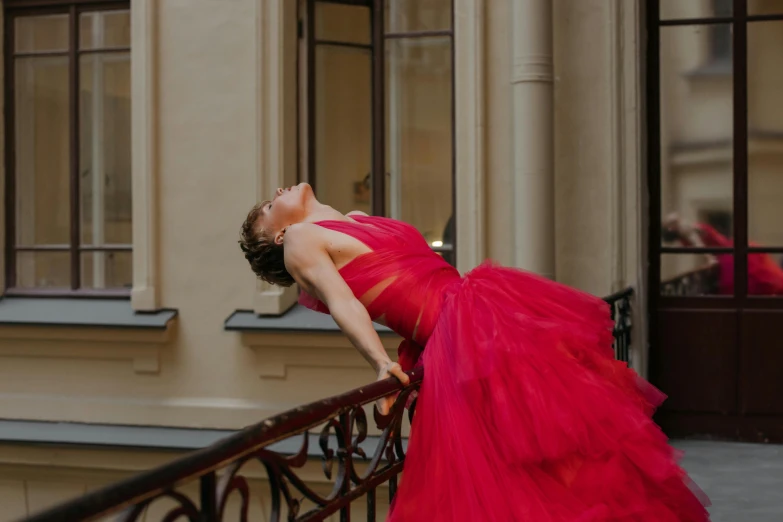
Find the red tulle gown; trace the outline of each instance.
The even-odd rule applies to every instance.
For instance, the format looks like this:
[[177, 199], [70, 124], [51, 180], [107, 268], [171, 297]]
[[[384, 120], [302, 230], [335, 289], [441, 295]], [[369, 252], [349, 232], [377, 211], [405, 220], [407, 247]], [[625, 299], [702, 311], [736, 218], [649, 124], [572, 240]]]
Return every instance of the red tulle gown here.
[[[391, 522], [628, 521], [672, 522], [709, 520], [702, 497], [679, 466], [665, 436], [651, 420], [651, 413], [664, 397], [613, 356], [609, 307], [600, 299], [522, 271], [484, 264], [463, 277], [431, 249], [421, 235], [410, 225], [382, 217], [354, 217], [356, 222], [326, 221], [318, 225], [350, 235], [373, 249], [342, 268], [340, 273], [374, 319], [382, 318], [389, 327], [406, 339], [400, 350], [400, 362], [407, 369], [423, 363], [425, 373], [410, 436], [403, 476], [388, 518]], [[328, 314], [323, 304], [304, 294], [302, 304]]]

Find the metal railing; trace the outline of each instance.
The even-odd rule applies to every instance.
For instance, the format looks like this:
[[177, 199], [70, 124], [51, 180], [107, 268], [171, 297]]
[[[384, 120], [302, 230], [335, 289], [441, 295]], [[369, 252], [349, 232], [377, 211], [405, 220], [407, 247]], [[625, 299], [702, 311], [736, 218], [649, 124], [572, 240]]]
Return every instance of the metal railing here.
[[719, 287], [720, 265], [716, 263], [711, 263], [699, 268], [677, 275], [677, 276], [661, 282], [660, 289], [660, 295], [668, 297], [689, 297], [709, 295], [717, 295], [719, 292]]
[[613, 332], [614, 338], [614, 346], [615, 357], [619, 360], [630, 364], [630, 349], [632, 338], [632, 307], [631, 303], [634, 295], [634, 289], [629, 287], [603, 299], [609, 304], [611, 317], [615, 323]]
[[[407, 404], [409, 420], [414, 416], [416, 395], [424, 376], [423, 368], [410, 371], [411, 384], [403, 389], [396, 379], [388, 379], [282, 413], [172, 462], [54, 507], [29, 518], [25, 522], [77, 522], [101, 519], [116, 513], [120, 522], [144, 520], [146, 510], [154, 502], [164, 499], [175, 504], [160, 517], [162, 521], [218, 522], [225, 519], [228, 502], [237, 497], [239, 501], [239, 520], [247, 522], [251, 499], [249, 479], [243, 473], [251, 463], [259, 463], [265, 468], [271, 500], [270, 512], [266, 520], [276, 522], [282, 519], [300, 522], [320, 521], [339, 511], [341, 521], [351, 521], [351, 503], [364, 496], [367, 508], [366, 521], [376, 521], [376, 501], [379, 487], [388, 485], [389, 503], [394, 498], [398, 476], [403, 468], [406, 446], [401, 433]], [[618, 359], [628, 362], [631, 337], [631, 302], [634, 291], [629, 288], [606, 298], [614, 321], [615, 353]], [[311, 430], [321, 427], [318, 439], [324, 475], [333, 484], [329, 494], [321, 494], [312, 489], [298, 473], [308, 463]], [[381, 398], [399, 392], [399, 396], [388, 414], [383, 416], [375, 409], [374, 420], [381, 433], [372, 451], [365, 451], [368, 443], [368, 422], [364, 407]], [[269, 449], [274, 443], [300, 436], [302, 441], [299, 451], [292, 455], [284, 455]], [[181, 491], [182, 486], [199, 481], [198, 499], [191, 498]]]

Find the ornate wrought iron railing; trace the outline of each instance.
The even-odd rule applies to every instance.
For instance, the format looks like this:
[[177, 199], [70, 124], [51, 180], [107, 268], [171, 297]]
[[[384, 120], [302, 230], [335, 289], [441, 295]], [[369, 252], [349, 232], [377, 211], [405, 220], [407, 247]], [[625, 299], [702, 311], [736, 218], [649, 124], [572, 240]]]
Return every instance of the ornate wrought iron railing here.
[[613, 332], [615, 357], [619, 360], [630, 364], [630, 349], [632, 338], [632, 301], [634, 294], [634, 289], [630, 287], [615, 293], [605, 298], [605, 300], [610, 306], [610, 314], [615, 323]]
[[[28, 518], [25, 522], [77, 522], [98, 520], [117, 513], [117, 521], [130, 522], [142, 520], [153, 521], [144, 513], [153, 503], [167, 499], [172, 506], [161, 515], [160, 521], [215, 522], [225, 520], [228, 501], [239, 502], [238, 517], [243, 522], [247, 522], [251, 501], [250, 481], [244, 472], [252, 463], [261, 464], [265, 470], [271, 501], [268, 522], [283, 520], [305, 522], [321, 521], [338, 512], [341, 521], [351, 521], [351, 503], [362, 497], [366, 497], [366, 521], [376, 521], [376, 504], [379, 487], [393, 499], [405, 456], [406, 446], [402, 431], [407, 403], [409, 420], [414, 416], [416, 395], [424, 376], [423, 368], [410, 371], [411, 384], [403, 390], [397, 380], [389, 379], [285, 412], [243, 430], [208, 447], [185, 456], [165, 465], [70, 501]], [[634, 290], [628, 289], [607, 297], [615, 323], [615, 354], [627, 363], [631, 338], [631, 301]], [[319, 493], [306, 483], [300, 472], [308, 462], [311, 431], [321, 426], [318, 438], [324, 476], [333, 484], [328, 494]], [[375, 408], [374, 420], [381, 433], [371, 452], [361, 448], [368, 443], [368, 422], [364, 407], [395, 392], [400, 394], [387, 416], [380, 415]], [[299, 451], [292, 455], [284, 455], [269, 449], [274, 443], [300, 436], [302, 442]], [[182, 493], [182, 486], [199, 481], [198, 499]]]

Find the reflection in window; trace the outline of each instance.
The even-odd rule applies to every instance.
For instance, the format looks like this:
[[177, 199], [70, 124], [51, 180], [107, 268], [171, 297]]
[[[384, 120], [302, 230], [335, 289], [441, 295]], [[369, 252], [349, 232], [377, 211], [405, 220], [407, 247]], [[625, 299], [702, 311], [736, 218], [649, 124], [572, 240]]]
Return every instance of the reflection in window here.
[[779, 254], [761, 253], [750, 253], [748, 256], [748, 295], [753, 296], [783, 296], [783, 255]]
[[[662, 221], [673, 212], [687, 222], [708, 222], [730, 238], [731, 227], [725, 222], [731, 220], [733, 213], [733, 93], [731, 72], [717, 77], [692, 74], [706, 63], [704, 49], [715, 25], [687, 25], [661, 28], [660, 67], [661, 84], [660, 93], [661, 130], [660, 169], [661, 190], [660, 199]], [[727, 24], [716, 24], [728, 28]]]
[[721, 235], [726, 238], [733, 238], [733, 215], [731, 211], [711, 210], [702, 211], [702, 218], [701, 220], [710, 226]]
[[733, 256], [728, 254], [717, 256], [698, 254], [668, 254], [661, 256], [660, 294], [666, 296], [692, 297], [699, 296], [733, 296]]
[[387, 159], [390, 174], [389, 215], [410, 223], [419, 229], [432, 246], [442, 248], [446, 245], [444, 235], [452, 210], [452, 100], [451, 39], [447, 37], [436, 38], [396, 39], [387, 42]]
[[783, 66], [780, 58], [783, 53], [783, 20], [748, 23], [747, 31], [748, 41], [748, 169], [748, 234], [750, 241], [765, 247], [783, 247], [783, 104], [779, 103], [783, 88]]
[[[715, 24], [711, 26], [710, 37], [710, 48], [711, 58], [712, 62], [731, 63], [732, 37], [731, 25], [727, 24]], [[717, 17], [728, 17], [732, 15], [732, 8], [733, 0], [713, 0], [714, 15]]]

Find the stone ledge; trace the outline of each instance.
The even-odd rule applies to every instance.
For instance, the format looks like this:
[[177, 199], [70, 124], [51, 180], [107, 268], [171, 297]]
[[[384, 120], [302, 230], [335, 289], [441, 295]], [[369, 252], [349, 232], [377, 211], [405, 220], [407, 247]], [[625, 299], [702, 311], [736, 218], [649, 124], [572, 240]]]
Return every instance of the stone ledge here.
[[[53, 445], [113, 448], [192, 451], [204, 448], [234, 434], [238, 430], [224, 430], [168, 427], [116, 425], [35, 421], [0, 420], [0, 443], [9, 444], [42, 445]], [[303, 438], [301, 434], [271, 445], [269, 449], [284, 454], [294, 454], [300, 449]], [[309, 457], [322, 457], [317, 433], [310, 433], [308, 452]], [[378, 436], [369, 435], [360, 445], [370, 455], [380, 440]], [[330, 434], [330, 448], [337, 447], [336, 437]], [[403, 438], [403, 446], [407, 448], [407, 438]]]
[[[356, 351], [331, 317], [297, 305], [281, 317], [261, 317], [250, 311], [235, 311], [225, 322], [225, 330], [240, 332], [243, 345], [255, 350], [257, 364], [257, 371], [260, 377], [282, 379], [286, 377], [288, 368], [296, 366], [301, 367], [316, 367], [369, 369], [368, 365]], [[374, 324], [375, 328], [391, 359], [396, 360], [397, 356], [396, 349], [402, 339], [385, 326]]]
[[[283, 315], [274, 317], [260, 316], [249, 310], [236, 310], [225, 321], [224, 328], [229, 331], [252, 332], [340, 332], [339, 327], [329, 315], [310, 310], [300, 305], [296, 305]], [[374, 324], [375, 328], [378, 333], [395, 335], [390, 329], [382, 325]]]
[[154, 312], [137, 312], [133, 310], [129, 301], [125, 299], [106, 299], [10, 297], [0, 299], [0, 326], [42, 326], [123, 328], [165, 330], [177, 314], [177, 310], [167, 309]]

